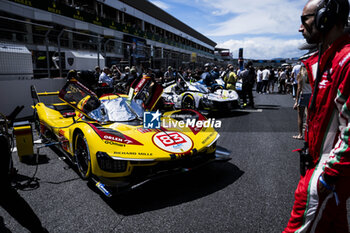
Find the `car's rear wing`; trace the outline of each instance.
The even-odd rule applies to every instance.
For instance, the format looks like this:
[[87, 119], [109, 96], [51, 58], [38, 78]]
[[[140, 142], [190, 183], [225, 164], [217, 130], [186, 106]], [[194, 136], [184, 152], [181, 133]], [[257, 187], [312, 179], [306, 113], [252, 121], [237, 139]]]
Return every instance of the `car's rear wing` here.
[[60, 91], [58, 94], [59, 99], [61, 100], [81, 113], [86, 117], [91, 120], [96, 121], [87, 114], [92, 110], [97, 108], [100, 104], [100, 102], [96, 94], [90, 90], [78, 81], [74, 79], [70, 79], [64, 86]]
[[57, 92], [46, 92], [36, 93], [40, 96], [54, 96], [59, 94], [59, 91], [55, 91]]
[[[35, 86], [33, 84], [31, 87], [31, 96], [33, 100], [33, 108], [37, 103], [41, 102], [40, 98], [38, 97], [42, 96], [46, 97], [53, 96], [57, 96], [59, 95], [59, 91], [51, 92], [40, 92], [38, 93]], [[53, 103], [49, 105], [52, 105], [56, 106], [61, 105], [67, 105], [67, 103]]]

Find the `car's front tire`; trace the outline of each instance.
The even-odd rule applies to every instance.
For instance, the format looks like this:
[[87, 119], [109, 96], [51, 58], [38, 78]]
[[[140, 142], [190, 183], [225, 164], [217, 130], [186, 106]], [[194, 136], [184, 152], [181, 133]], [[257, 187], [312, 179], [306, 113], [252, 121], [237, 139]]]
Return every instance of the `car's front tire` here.
[[78, 168], [79, 174], [83, 179], [87, 179], [90, 177], [91, 171], [91, 162], [88, 145], [85, 137], [83, 133], [82, 132], [78, 132], [74, 140], [74, 144], [75, 152], [74, 154], [76, 163]]
[[182, 109], [194, 109], [195, 111], [195, 101], [192, 95], [185, 95], [182, 100], [182, 101], [181, 105]]

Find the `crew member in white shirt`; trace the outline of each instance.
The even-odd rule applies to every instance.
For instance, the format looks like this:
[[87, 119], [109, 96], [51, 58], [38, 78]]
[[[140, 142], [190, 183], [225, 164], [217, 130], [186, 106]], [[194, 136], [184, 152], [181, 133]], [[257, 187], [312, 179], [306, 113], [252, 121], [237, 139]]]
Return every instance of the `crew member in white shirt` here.
[[260, 67], [257, 71], [257, 87], [256, 92], [258, 93], [262, 93], [262, 87], [263, 83], [262, 78], [262, 67]]
[[110, 67], [104, 67], [103, 71], [99, 77], [99, 83], [104, 83], [108, 85], [109, 87], [113, 87], [113, 83], [114, 79], [110, 76], [108, 76], [112, 73], [111, 72], [109, 68]]
[[267, 89], [268, 83], [270, 72], [268, 68], [269, 67], [265, 67], [265, 68], [262, 72], [263, 91], [263, 93], [269, 93], [269, 91]]

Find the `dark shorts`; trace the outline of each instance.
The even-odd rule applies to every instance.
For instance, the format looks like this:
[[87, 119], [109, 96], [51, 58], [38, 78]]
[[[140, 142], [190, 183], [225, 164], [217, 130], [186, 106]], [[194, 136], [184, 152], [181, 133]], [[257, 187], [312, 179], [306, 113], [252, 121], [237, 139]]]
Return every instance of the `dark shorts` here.
[[307, 107], [309, 103], [311, 96], [311, 94], [301, 94], [301, 97], [300, 95], [298, 106], [301, 107]]

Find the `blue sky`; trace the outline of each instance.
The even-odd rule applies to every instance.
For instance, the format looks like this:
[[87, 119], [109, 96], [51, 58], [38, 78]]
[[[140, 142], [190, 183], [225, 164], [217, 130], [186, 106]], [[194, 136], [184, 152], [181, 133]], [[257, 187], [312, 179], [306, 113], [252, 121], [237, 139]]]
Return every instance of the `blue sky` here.
[[238, 57], [238, 48], [244, 48], [244, 57], [254, 59], [289, 58], [302, 56], [307, 51], [300, 51], [297, 47], [306, 42], [298, 31], [300, 24], [300, 16], [306, 0], [200, 0], [149, 0], [154, 4], [172, 15], [217, 43], [217, 47], [226, 48], [230, 49], [234, 57]]

